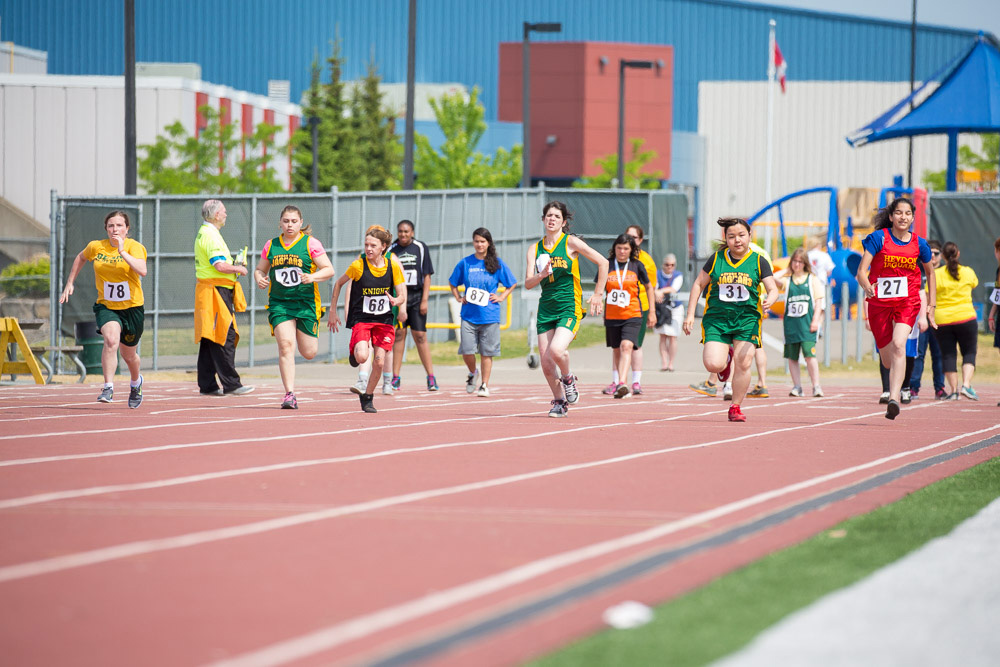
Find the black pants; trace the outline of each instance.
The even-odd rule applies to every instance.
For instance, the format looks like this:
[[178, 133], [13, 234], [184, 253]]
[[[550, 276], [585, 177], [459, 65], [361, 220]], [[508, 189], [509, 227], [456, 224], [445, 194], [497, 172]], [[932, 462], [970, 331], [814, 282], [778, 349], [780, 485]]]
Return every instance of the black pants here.
[[[916, 360], [912, 357], [906, 357], [906, 361], [903, 382], [901, 386], [901, 390], [911, 389], [911, 378], [913, 374], [913, 368]], [[885, 367], [879, 359], [879, 367], [882, 386], [882, 392], [890, 392], [890, 369]]]
[[[228, 332], [225, 344], [220, 345], [206, 338], [201, 338], [197, 366], [199, 390], [203, 393], [215, 393], [220, 387], [226, 392], [232, 391], [242, 386], [240, 377], [235, 368], [236, 332], [235, 327], [231, 326]], [[233, 290], [222, 287], [216, 285], [216, 290], [222, 297], [230, 313], [234, 313], [233, 298]]]
[[962, 363], [975, 365], [978, 339], [978, 328], [977, 321], [973, 319], [966, 322], [951, 324], [941, 325], [934, 331], [941, 350], [942, 365], [944, 373], [957, 372], [957, 356], [956, 345], [962, 356]]

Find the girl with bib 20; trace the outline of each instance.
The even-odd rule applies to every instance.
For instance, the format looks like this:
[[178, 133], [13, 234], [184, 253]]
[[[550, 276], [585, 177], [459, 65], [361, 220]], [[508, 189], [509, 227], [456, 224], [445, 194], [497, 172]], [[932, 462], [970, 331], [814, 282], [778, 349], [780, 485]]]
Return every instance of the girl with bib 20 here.
[[295, 364], [295, 348], [306, 359], [313, 359], [318, 352], [318, 323], [322, 313], [318, 283], [331, 279], [335, 271], [320, 241], [312, 236], [310, 226], [303, 227], [301, 210], [294, 206], [285, 206], [280, 215], [281, 234], [264, 245], [254, 276], [259, 289], [268, 289], [268, 320], [277, 343], [279, 372], [286, 392], [281, 405], [281, 409], [298, 409], [294, 390]]
[[569, 235], [569, 222], [573, 216], [563, 202], [553, 201], [543, 207], [544, 238], [528, 249], [525, 289], [532, 289], [540, 285], [542, 292], [538, 305], [536, 328], [542, 369], [553, 395], [549, 417], [566, 417], [569, 405], [578, 401], [579, 395], [576, 385], [576, 378], [570, 371], [568, 348], [575, 336], [583, 315], [579, 263], [580, 254], [599, 266], [594, 294], [589, 299], [590, 313], [595, 316], [603, 311], [603, 289], [608, 275], [608, 260], [578, 237]]
[[866, 293], [870, 326], [878, 348], [881, 363], [890, 370], [889, 397], [885, 416], [892, 421], [900, 412], [899, 404], [906, 366], [906, 342], [920, 313], [921, 272], [918, 263], [922, 264], [928, 281], [927, 319], [930, 326], [936, 329], [935, 314], [937, 293], [934, 270], [931, 264], [931, 252], [926, 240], [910, 232], [914, 211], [912, 202], [905, 198], [897, 198], [874, 216], [875, 230], [863, 240], [864, 252], [857, 275], [858, 283]]
[[[373, 392], [379, 381], [387, 351], [391, 350], [395, 339], [392, 306], [397, 306], [399, 323], [407, 320], [407, 291], [402, 267], [395, 255], [386, 256], [385, 252], [392, 239], [391, 234], [382, 226], [372, 225], [366, 232], [363, 256], [356, 259], [334, 285], [329, 324], [330, 329], [335, 332], [339, 329], [340, 321], [336, 311], [341, 289], [352, 280], [349, 301], [346, 307], [346, 327], [353, 329], [349, 345], [349, 359], [351, 366], [356, 367], [372, 356], [373, 363], [365, 393], [360, 394], [361, 409], [368, 414], [377, 412], [373, 404]], [[393, 298], [392, 291], [395, 286], [397, 295]]]
[[147, 274], [147, 252], [143, 245], [128, 237], [130, 226], [128, 213], [117, 209], [106, 216], [104, 223], [108, 238], [91, 242], [75, 258], [59, 302], [66, 303], [74, 291], [74, 282], [86, 261], [93, 261], [98, 298], [93, 308], [98, 328], [104, 340], [102, 359], [104, 386], [97, 401], [110, 404], [113, 399], [113, 379], [118, 366], [117, 355], [119, 349], [130, 373], [130, 393], [128, 404], [130, 408], [137, 408], [142, 402], [142, 379], [137, 349], [144, 327], [144, 298], [140, 280]]
[[[689, 301], [689, 310], [683, 324], [684, 333], [689, 336], [693, 329], [695, 308], [703, 290], [707, 288], [705, 309], [702, 320], [703, 364], [710, 373], [721, 373], [728, 365], [729, 347], [733, 347], [732, 360], [734, 365], [732, 402], [728, 414], [729, 421], [745, 422], [746, 418], [740, 407], [747, 394], [750, 380], [750, 371], [757, 349], [761, 347], [761, 325], [764, 312], [777, 300], [778, 292], [769, 261], [758, 252], [750, 248], [751, 236], [749, 222], [739, 218], [718, 219], [719, 226], [723, 228], [726, 246], [718, 250], [705, 264], [692, 286]], [[761, 301], [758, 289], [762, 282], [767, 296]]]

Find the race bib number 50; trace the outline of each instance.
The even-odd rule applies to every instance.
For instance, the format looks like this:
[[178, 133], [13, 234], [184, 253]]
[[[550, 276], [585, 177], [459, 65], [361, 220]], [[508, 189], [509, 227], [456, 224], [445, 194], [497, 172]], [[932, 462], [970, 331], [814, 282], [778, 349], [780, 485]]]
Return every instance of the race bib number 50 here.
[[743, 302], [748, 301], [750, 297], [749, 290], [743, 284], [719, 284], [719, 297], [722, 302]]
[[795, 301], [790, 303], [789, 303], [786, 311], [787, 317], [802, 317], [806, 315], [808, 311], [808, 303], [805, 301]]
[[104, 282], [104, 300], [112, 302], [125, 302], [131, 300], [130, 285], [126, 282], [119, 282], [115, 283], [109, 282]]
[[484, 290], [476, 288], [467, 288], [465, 292], [465, 299], [467, 303], [473, 304], [481, 307], [489, 304], [489, 293]]
[[908, 280], [904, 277], [884, 277], [878, 279], [876, 285], [876, 297], [882, 299], [891, 299], [908, 297]]
[[363, 312], [367, 314], [378, 315], [387, 313], [390, 309], [390, 299], [388, 295], [379, 295], [377, 296], [365, 296], [363, 299], [362, 308]]

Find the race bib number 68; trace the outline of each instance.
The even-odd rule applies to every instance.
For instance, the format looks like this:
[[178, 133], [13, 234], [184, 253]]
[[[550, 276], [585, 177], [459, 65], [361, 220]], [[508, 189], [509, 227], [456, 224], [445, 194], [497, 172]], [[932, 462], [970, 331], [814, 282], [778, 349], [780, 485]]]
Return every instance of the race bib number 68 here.
[[377, 296], [366, 296], [363, 298], [362, 307], [363, 312], [367, 314], [378, 315], [389, 312], [390, 308], [390, 300], [388, 295], [379, 295]]

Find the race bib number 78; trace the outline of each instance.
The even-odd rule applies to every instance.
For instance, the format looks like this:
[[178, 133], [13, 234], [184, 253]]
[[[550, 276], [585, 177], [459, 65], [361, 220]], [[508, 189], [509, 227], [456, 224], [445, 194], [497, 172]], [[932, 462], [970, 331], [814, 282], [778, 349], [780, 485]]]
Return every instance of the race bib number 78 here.
[[108, 282], [104, 282], [104, 300], [114, 302], [125, 302], [131, 300], [130, 287], [127, 281], [118, 283]]

